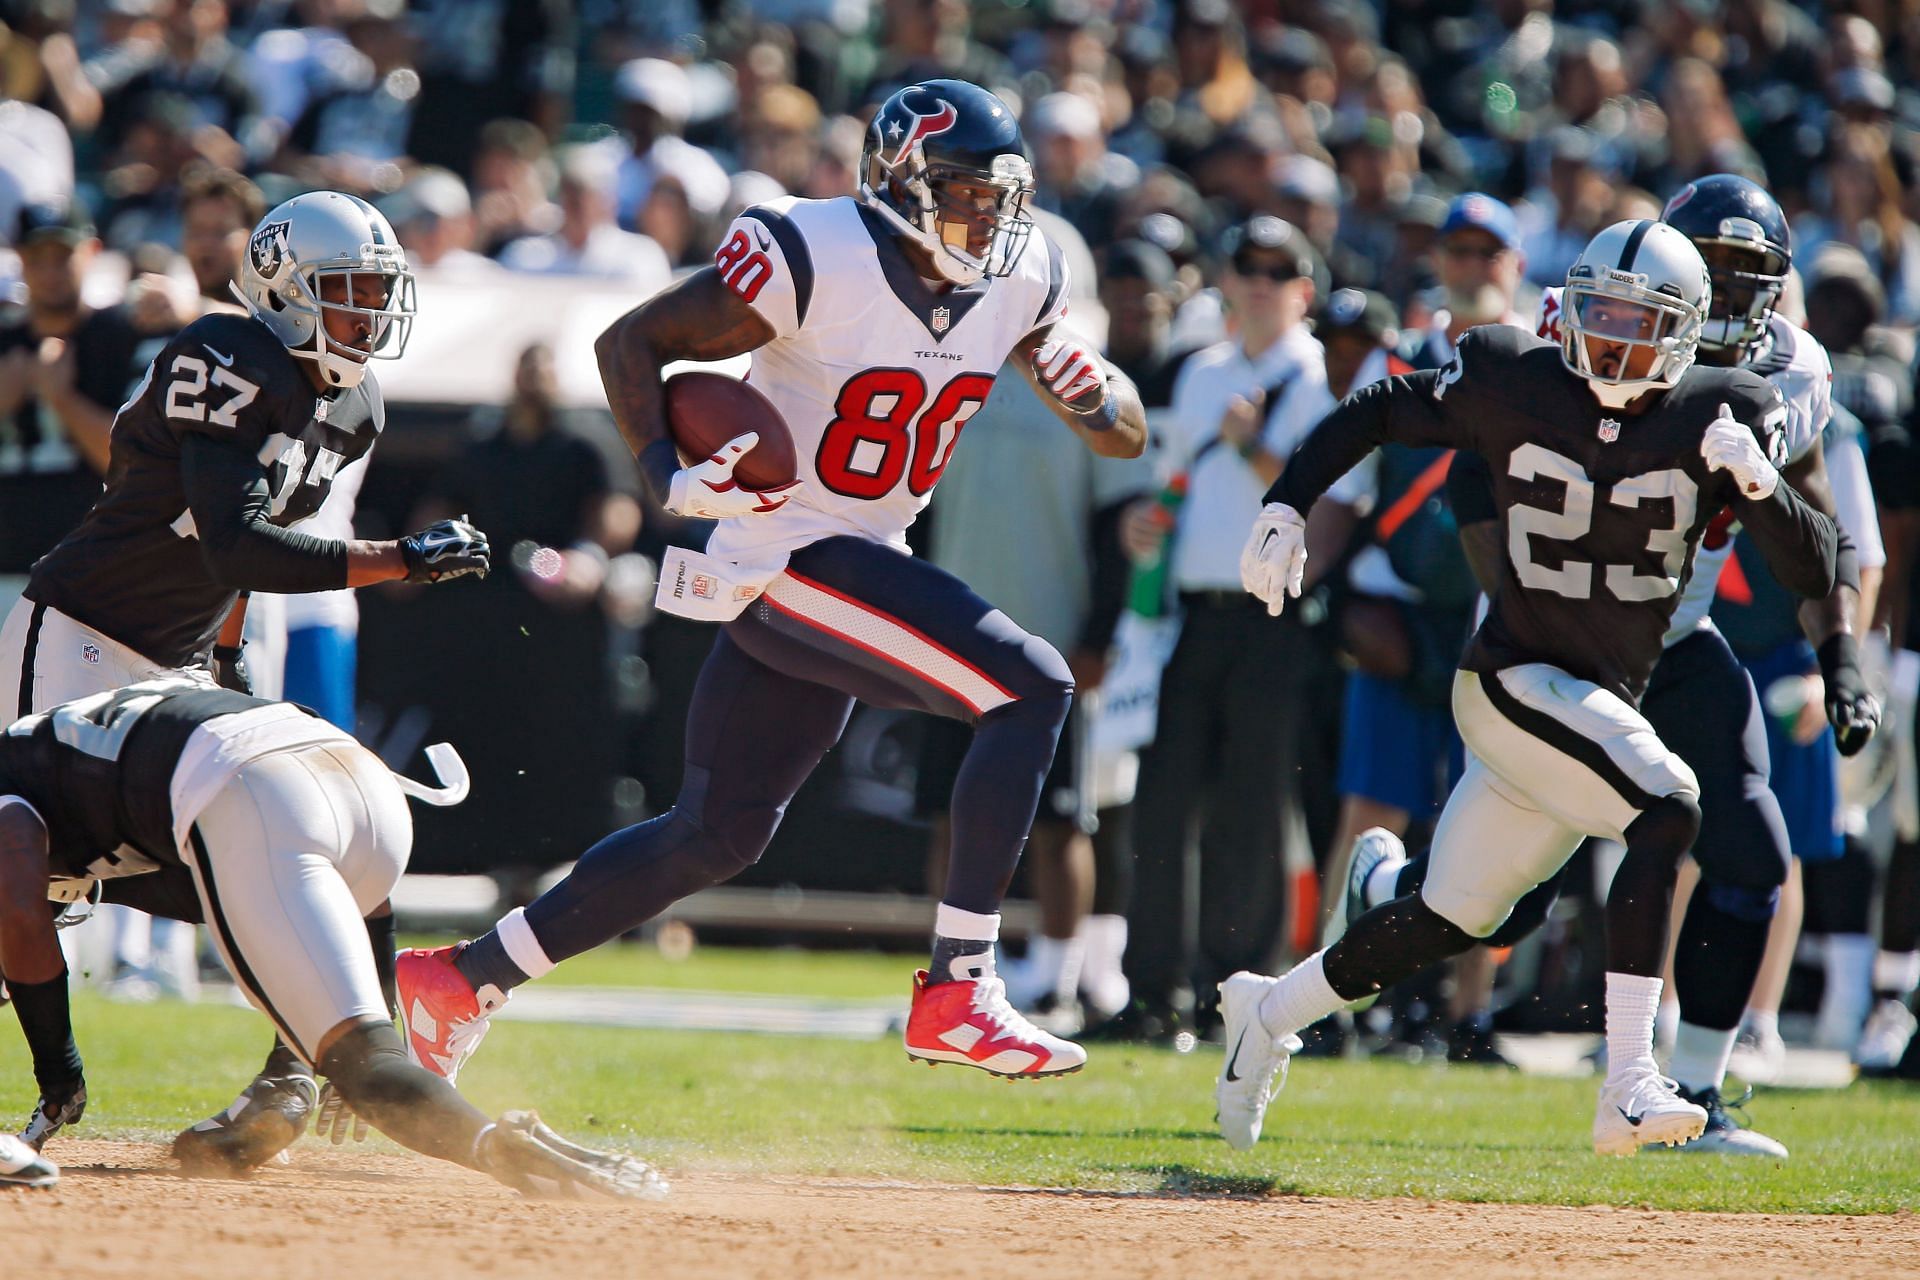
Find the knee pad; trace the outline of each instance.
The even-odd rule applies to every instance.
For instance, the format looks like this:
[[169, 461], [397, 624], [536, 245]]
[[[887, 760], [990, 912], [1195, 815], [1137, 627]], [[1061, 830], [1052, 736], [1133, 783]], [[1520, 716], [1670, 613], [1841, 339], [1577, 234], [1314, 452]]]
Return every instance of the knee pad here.
[[1742, 922], [1757, 924], [1770, 922], [1776, 914], [1781, 891], [1778, 885], [1763, 889], [1703, 880], [1698, 892], [1710, 908]]
[[1476, 943], [1486, 942], [1512, 920], [1513, 907], [1488, 898], [1469, 898], [1459, 895], [1445, 902], [1445, 911], [1428, 902], [1424, 887], [1415, 898], [1421, 911], [1465, 938], [1455, 949], [1464, 950]]

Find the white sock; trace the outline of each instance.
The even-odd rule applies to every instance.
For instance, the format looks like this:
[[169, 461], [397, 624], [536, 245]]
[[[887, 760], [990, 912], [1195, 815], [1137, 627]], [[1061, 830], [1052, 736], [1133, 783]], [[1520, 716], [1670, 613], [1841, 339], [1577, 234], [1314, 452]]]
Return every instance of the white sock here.
[[943, 902], [937, 906], [934, 930], [936, 936], [958, 940], [998, 942], [1001, 919], [1000, 913], [984, 914], [970, 912]]
[[1605, 973], [1605, 1020], [1609, 1075], [1616, 1077], [1630, 1067], [1657, 1069], [1652, 1054], [1654, 1026], [1658, 1011], [1663, 983], [1660, 978], [1610, 972]]
[[496, 922], [495, 931], [508, 958], [531, 980], [536, 980], [555, 969], [555, 963], [547, 956], [525, 917], [524, 909], [517, 907]]
[[1880, 950], [1875, 958], [1873, 984], [1876, 991], [1904, 1000], [1920, 988], [1920, 951], [1900, 952]]
[[1083, 921], [1079, 932], [1084, 944], [1079, 986], [1091, 1003], [1102, 1013], [1110, 1016], [1125, 1008], [1130, 998], [1130, 986], [1122, 968], [1127, 939], [1127, 919], [1121, 915], [1101, 914], [1089, 916]]
[[1654, 1028], [1656, 1052], [1661, 1056], [1668, 1054], [1674, 1046], [1681, 1017], [1678, 1001], [1668, 993], [1662, 1000], [1657, 1014]]
[[1363, 886], [1363, 905], [1368, 909], [1393, 900], [1397, 895], [1397, 885], [1400, 874], [1406, 864], [1404, 860], [1388, 859], [1377, 866], [1369, 874]]
[[1761, 1039], [1779, 1039], [1778, 1011], [1765, 1011], [1748, 1008], [1743, 1015], [1742, 1024]]
[[1826, 982], [1817, 1024], [1817, 1039], [1827, 1048], [1852, 1048], [1872, 1006], [1872, 979], [1876, 944], [1868, 934], [1827, 934], [1824, 943]]
[[1323, 950], [1315, 953], [1279, 979], [1279, 983], [1266, 994], [1259, 1009], [1260, 1020], [1276, 1039], [1295, 1033], [1344, 1007], [1348, 1002], [1337, 994], [1329, 984], [1323, 970]]
[[1669, 1072], [1683, 1087], [1695, 1093], [1708, 1088], [1718, 1089], [1723, 1084], [1736, 1036], [1736, 1029], [1718, 1030], [1697, 1026], [1683, 1020], [1678, 1025]]

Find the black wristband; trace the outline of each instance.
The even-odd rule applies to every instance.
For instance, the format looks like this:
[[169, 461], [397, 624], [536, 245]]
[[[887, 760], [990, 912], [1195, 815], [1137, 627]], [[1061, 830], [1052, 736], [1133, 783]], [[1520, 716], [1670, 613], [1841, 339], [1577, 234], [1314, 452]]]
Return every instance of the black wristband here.
[[1855, 637], [1847, 632], [1836, 632], [1819, 646], [1816, 653], [1823, 680], [1831, 689], [1835, 683], [1835, 677], [1844, 672], [1852, 675], [1857, 684], [1859, 677], [1859, 649]]

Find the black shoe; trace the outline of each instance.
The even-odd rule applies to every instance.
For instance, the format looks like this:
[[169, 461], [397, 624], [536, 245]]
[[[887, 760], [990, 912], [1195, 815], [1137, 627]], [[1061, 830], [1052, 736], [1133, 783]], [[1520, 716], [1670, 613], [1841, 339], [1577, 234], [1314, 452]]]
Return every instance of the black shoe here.
[[1465, 1019], [1454, 1023], [1449, 1030], [1446, 1059], [1449, 1064], [1476, 1065], [1517, 1070], [1517, 1065], [1500, 1052], [1495, 1043], [1490, 1019], [1482, 1017]]
[[171, 1151], [190, 1174], [234, 1176], [260, 1167], [292, 1145], [304, 1133], [318, 1098], [318, 1084], [310, 1074], [296, 1073], [275, 1077], [262, 1075], [255, 1078], [230, 1107], [176, 1135]]
[[87, 1103], [86, 1089], [83, 1081], [66, 1099], [56, 1102], [42, 1096], [28, 1124], [18, 1137], [37, 1152], [42, 1149], [46, 1141], [67, 1126], [76, 1123], [83, 1117]]
[[1085, 1029], [1077, 1038], [1083, 1042], [1171, 1045], [1181, 1031], [1188, 1029], [1174, 1009], [1136, 999], [1118, 1013]]
[[1716, 1087], [1693, 1091], [1681, 1086], [1676, 1090], [1681, 1098], [1706, 1110], [1708, 1118], [1702, 1136], [1670, 1149], [1695, 1154], [1748, 1155], [1783, 1160], [1788, 1158], [1788, 1150], [1776, 1140], [1743, 1125], [1730, 1114], [1729, 1108], [1741, 1108], [1752, 1095], [1752, 1090], [1729, 1104]]

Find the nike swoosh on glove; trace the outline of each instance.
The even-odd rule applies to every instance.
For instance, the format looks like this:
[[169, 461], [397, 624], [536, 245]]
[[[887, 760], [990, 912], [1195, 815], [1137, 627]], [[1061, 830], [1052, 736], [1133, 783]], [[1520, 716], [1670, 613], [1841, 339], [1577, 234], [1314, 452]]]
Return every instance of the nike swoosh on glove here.
[[1270, 616], [1280, 616], [1287, 596], [1296, 598], [1301, 594], [1306, 558], [1304, 520], [1298, 512], [1284, 503], [1269, 503], [1262, 510], [1253, 527], [1241, 556], [1240, 569], [1243, 587], [1266, 604]]
[[1770, 497], [1779, 483], [1779, 474], [1762, 449], [1760, 443], [1749, 428], [1735, 419], [1730, 406], [1724, 403], [1719, 406], [1719, 416], [1709, 425], [1702, 439], [1701, 454], [1711, 470], [1726, 470], [1734, 477], [1745, 497], [1751, 500], [1763, 500]]
[[1076, 338], [1052, 338], [1041, 346], [1033, 357], [1033, 365], [1043, 383], [1054, 396], [1069, 408], [1079, 413], [1091, 413], [1098, 408], [1102, 397], [1089, 394], [1105, 385], [1105, 370], [1099, 358], [1088, 345]]
[[676, 472], [672, 478], [665, 507], [669, 513], [688, 518], [719, 519], [772, 512], [785, 505], [793, 496], [802, 482], [798, 479], [769, 490], [755, 490], [742, 487], [732, 474], [740, 459], [759, 443], [758, 433], [749, 431], [730, 440], [715, 454], [704, 461]]
[[490, 547], [486, 535], [471, 524], [464, 514], [459, 517], [438, 522], [425, 529], [401, 539], [399, 544], [407, 570], [406, 581], [413, 583], [434, 583], [469, 575], [486, 576], [490, 569]]

